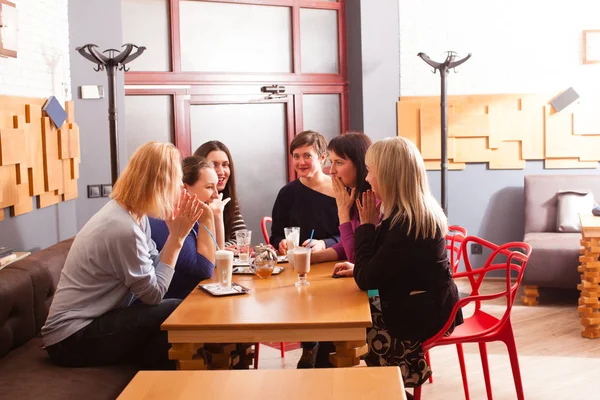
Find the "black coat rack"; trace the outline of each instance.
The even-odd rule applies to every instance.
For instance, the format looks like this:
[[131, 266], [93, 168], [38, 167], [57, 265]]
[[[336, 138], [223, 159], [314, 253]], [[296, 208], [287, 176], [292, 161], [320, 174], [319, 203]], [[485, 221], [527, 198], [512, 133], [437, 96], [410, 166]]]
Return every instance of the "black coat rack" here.
[[446, 59], [441, 63], [432, 61], [425, 53], [419, 52], [418, 56], [429, 65], [434, 68], [432, 73], [440, 72], [441, 80], [441, 101], [440, 105], [441, 109], [441, 201], [444, 212], [448, 215], [447, 192], [447, 169], [448, 165], [447, 148], [447, 127], [448, 123], [447, 112], [447, 76], [450, 69], [453, 69], [467, 61], [471, 57], [471, 53], [462, 59], [455, 61], [457, 54], [452, 51], [448, 51]]
[[[116, 49], [108, 49], [100, 52], [97, 45], [93, 44], [87, 44], [75, 49], [85, 58], [98, 65], [94, 70], [99, 71], [106, 70], [108, 77], [109, 122], [110, 140], [111, 174], [112, 182], [113, 186], [116, 182], [120, 172], [119, 166], [118, 143], [117, 118], [116, 95], [116, 78], [117, 70], [129, 71], [126, 65], [140, 56], [145, 51], [146, 47], [129, 44], [123, 45], [124, 49], [120, 51]], [[108, 52], [108, 56], [104, 55]]]

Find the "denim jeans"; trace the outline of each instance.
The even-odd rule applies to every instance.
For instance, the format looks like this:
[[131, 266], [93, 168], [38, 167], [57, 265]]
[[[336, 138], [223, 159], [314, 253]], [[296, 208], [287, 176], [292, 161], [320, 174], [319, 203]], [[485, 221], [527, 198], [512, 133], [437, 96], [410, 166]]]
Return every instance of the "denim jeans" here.
[[46, 349], [52, 361], [59, 365], [67, 367], [87, 367], [117, 364], [133, 364], [143, 369], [175, 369], [175, 362], [168, 360], [169, 345], [166, 331], [161, 331], [160, 326], [164, 321], [177, 307], [181, 303], [181, 299], [167, 299], [156, 305], [139, 304], [112, 310], [97, 318], [91, 323], [62, 341], [47, 347]]

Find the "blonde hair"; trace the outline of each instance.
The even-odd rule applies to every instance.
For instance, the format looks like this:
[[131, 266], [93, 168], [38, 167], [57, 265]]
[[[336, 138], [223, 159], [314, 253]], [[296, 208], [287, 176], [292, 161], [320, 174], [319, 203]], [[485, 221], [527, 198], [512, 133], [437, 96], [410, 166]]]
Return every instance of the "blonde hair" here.
[[182, 183], [182, 177], [181, 158], [178, 149], [172, 144], [168, 143], [148, 142], [137, 149], [131, 157], [127, 166], [113, 187], [111, 197], [123, 205], [130, 211], [140, 216], [148, 214], [156, 218], [167, 219], [172, 216]]
[[407, 221], [409, 233], [415, 227], [415, 237], [434, 238], [438, 232], [445, 237], [448, 229], [447, 219], [441, 207], [431, 193], [423, 158], [414, 143], [404, 137], [394, 137], [376, 141], [368, 150], [366, 154], [366, 163], [374, 169], [379, 188], [378, 195], [382, 202], [384, 219], [392, 217], [391, 228], [402, 220]]

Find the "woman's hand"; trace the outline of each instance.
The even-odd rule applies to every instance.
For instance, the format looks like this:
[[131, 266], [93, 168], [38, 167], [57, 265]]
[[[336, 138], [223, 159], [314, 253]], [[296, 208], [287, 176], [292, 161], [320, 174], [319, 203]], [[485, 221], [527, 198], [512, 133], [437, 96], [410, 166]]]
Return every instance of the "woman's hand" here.
[[219, 216], [223, 215], [224, 208], [231, 199], [232, 198], [227, 198], [223, 201], [223, 193], [220, 193], [218, 198], [211, 201], [210, 201], [209, 205], [212, 211], [215, 216]]
[[363, 193], [362, 198], [362, 204], [357, 198], [356, 203], [358, 210], [361, 224], [376, 224], [380, 214], [381, 203], [376, 204], [376, 199], [374, 193], [370, 190], [368, 190]]
[[333, 189], [334, 193], [338, 210], [338, 215], [340, 224], [347, 222], [350, 222], [350, 211], [354, 203], [353, 199], [355, 194], [355, 187], [349, 192], [342, 182], [340, 178], [332, 178]]
[[170, 235], [173, 235], [180, 240], [184, 240], [198, 219], [203, 213], [202, 202], [197, 199], [196, 195], [191, 195], [184, 189], [182, 189], [178, 202], [175, 208], [173, 217], [165, 221], [168, 227]]
[[[315, 240], [313, 239], [310, 244], [310, 248], [311, 252], [322, 250], [326, 249], [326, 244], [324, 240]], [[301, 245], [304, 247], [308, 247], [308, 246], [310, 239], [308, 239]]]
[[351, 263], [346, 261], [347, 262], [335, 263], [333, 271], [333, 275], [337, 276], [352, 277], [353, 275], [354, 264]]
[[281, 240], [278, 246], [279, 253], [282, 255], [286, 255], [287, 253], [287, 242], [284, 238], [283, 240]]
[[206, 223], [214, 218], [213, 211], [209, 204], [207, 204], [204, 202], [200, 201], [200, 206], [203, 212], [202, 213], [199, 219], [199, 223], [203, 225], [207, 224]]

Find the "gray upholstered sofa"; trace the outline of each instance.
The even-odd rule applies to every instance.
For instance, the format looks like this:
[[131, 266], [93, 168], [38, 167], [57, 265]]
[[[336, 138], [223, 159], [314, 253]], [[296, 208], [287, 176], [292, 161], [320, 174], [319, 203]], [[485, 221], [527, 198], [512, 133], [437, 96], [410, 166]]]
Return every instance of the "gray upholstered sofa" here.
[[596, 175], [536, 175], [526, 176], [524, 182], [525, 212], [524, 241], [530, 244], [533, 250], [524, 274], [522, 282], [525, 288], [524, 304], [537, 305], [538, 287], [544, 287], [576, 289], [581, 280], [578, 270], [581, 233], [574, 232], [570, 233], [557, 232], [556, 226], [558, 199], [557, 192], [567, 190], [591, 190], [597, 203], [600, 202], [600, 174]]
[[0, 270], [0, 397], [14, 399], [74, 399], [99, 400], [116, 398], [137, 371], [131, 366], [115, 366], [95, 368], [63, 368], [53, 365], [43, 347], [39, 332], [46, 319], [72, 240], [67, 240], [35, 253]]

